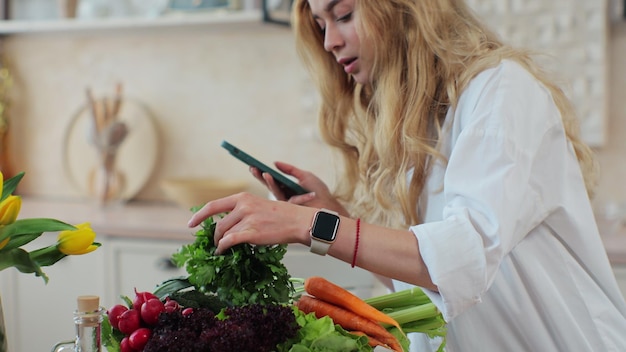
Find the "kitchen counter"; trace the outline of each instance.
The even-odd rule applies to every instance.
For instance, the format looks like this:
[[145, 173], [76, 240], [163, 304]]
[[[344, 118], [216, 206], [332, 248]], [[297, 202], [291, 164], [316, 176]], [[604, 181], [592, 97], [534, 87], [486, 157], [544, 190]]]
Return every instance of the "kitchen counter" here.
[[80, 223], [89, 222], [96, 233], [102, 233], [108, 236], [115, 236], [131, 238], [142, 238], [176, 240], [189, 240], [195, 231], [187, 227], [187, 222], [192, 215], [191, 211], [182, 208], [168, 203], [129, 202], [102, 207], [91, 201], [47, 199], [24, 197], [19, 218], [35, 218], [39, 217], [54, 218], [74, 225]]
[[[24, 218], [39, 217], [52, 217], [73, 224], [84, 222], [90, 222], [93, 229], [98, 233], [104, 233], [109, 236], [174, 240], [188, 240], [195, 231], [188, 228], [186, 224], [192, 213], [177, 206], [167, 203], [130, 202], [123, 204], [112, 205], [104, 208], [99, 206], [94, 202], [31, 198], [24, 197], [20, 217]], [[611, 264], [626, 264], [626, 228], [622, 228], [622, 230], [610, 236], [602, 236]]]

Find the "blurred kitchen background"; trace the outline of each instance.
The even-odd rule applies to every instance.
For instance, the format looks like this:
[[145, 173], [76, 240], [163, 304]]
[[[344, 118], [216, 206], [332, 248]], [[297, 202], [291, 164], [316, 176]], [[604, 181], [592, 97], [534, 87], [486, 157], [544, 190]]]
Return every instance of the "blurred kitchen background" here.
[[[130, 198], [147, 201], [167, 200], [159, 184], [163, 178], [221, 176], [248, 179], [247, 170], [218, 146], [223, 138], [266, 161], [283, 160], [317, 172], [332, 184], [332, 171], [327, 160], [329, 156], [316, 131], [316, 94], [294, 51], [293, 39], [289, 27], [262, 22], [261, 0], [200, 1], [87, 0], [77, 1], [75, 18], [66, 18], [59, 5], [73, 0], [4, 0], [10, 2], [9, 21], [0, 24], [0, 51], [14, 82], [10, 92], [11, 107], [6, 113], [10, 123], [7, 154], [13, 170], [27, 171], [20, 190], [25, 195], [47, 197], [80, 198], [86, 194], [64, 170], [69, 158], [66, 144], [78, 114], [86, 107], [85, 89], [90, 88], [96, 97], [112, 96], [118, 83], [123, 84], [123, 96], [142, 106], [155, 128], [155, 133], [143, 131], [148, 140], [140, 151], [120, 149], [118, 157], [132, 159], [141, 175]], [[621, 1], [560, 0], [549, 2], [538, 0], [469, 0], [470, 4], [508, 41], [553, 55], [547, 61], [578, 105], [586, 140], [595, 147], [602, 167], [602, 173], [596, 201], [604, 203], [626, 201], [626, 190], [621, 181], [626, 178], [626, 100], [622, 97], [626, 83], [626, 69], [623, 58], [626, 54], [626, 26]], [[282, 0], [266, 0], [267, 6], [279, 6]], [[137, 136], [131, 125], [127, 141]]]
[[[78, 0], [75, 19], [62, 18], [59, 3], [72, 0], [13, 0], [9, 11], [11, 20], [0, 24], [0, 48], [12, 78], [8, 156], [13, 169], [28, 172], [20, 190], [25, 195], [48, 197], [85, 197], [63, 170], [68, 158], [65, 144], [77, 114], [86, 107], [85, 88], [90, 87], [96, 97], [113, 94], [118, 83], [123, 83], [123, 96], [143, 106], [153, 122], [158, 136], [158, 144], [147, 143], [140, 152], [120, 150], [119, 154], [153, 167], [133, 199], [151, 201], [166, 200], [159, 182], [167, 177], [220, 176], [247, 178], [247, 169], [219, 147], [221, 140], [226, 139], [266, 161], [283, 160], [315, 171], [332, 183], [332, 170], [327, 161], [328, 155], [316, 132], [316, 94], [294, 51], [293, 39], [289, 27], [261, 22], [261, 1], [242, 0], [232, 1], [200, 1]], [[626, 56], [626, 20], [621, 15], [621, 4], [617, 1], [560, 0], [551, 2], [537, 0], [521, 1], [469, 0], [471, 4], [506, 40], [553, 55], [548, 61], [578, 105], [586, 138], [596, 149], [602, 169], [597, 201], [617, 202], [626, 199], [626, 189], [620, 181], [626, 179], [626, 100], [622, 98], [626, 82], [626, 68], [621, 57]], [[157, 162], [151, 162], [152, 152], [157, 154]], [[128, 141], [136, 134], [130, 127]], [[281, 0], [267, 0], [270, 5]]]
[[[246, 167], [219, 146], [224, 138], [265, 162], [285, 161], [315, 172], [332, 185], [334, 177], [330, 153], [318, 137], [316, 117], [317, 95], [295, 53], [292, 33], [284, 23], [283, 0], [77, 0], [74, 11], [66, 10], [73, 0], [3, 0], [6, 20], [0, 22], [0, 98], [8, 99], [8, 109], [0, 112], [10, 126], [2, 138], [6, 143], [0, 162], [3, 172], [27, 172], [18, 191], [28, 199], [21, 212], [34, 215], [92, 221], [105, 245], [93, 256], [72, 259], [46, 271], [52, 279], [46, 287], [41, 280], [6, 271], [0, 279], [2, 297], [15, 352], [41, 350], [56, 339], [71, 338], [73, 297], [87, 290], [103, 292], [105, 306], [118, 302], [119, 294], [131, 295], [133, 286], [143, 290], [178, 271], [168, 266], [167, 257], [190, 238], [184, 224], [190, 213], [185, 207], [175, 206], [161, 185], [165, 179], [216, 177], [247, 180], [250, 192], [268, 194], [252, 180]], [[467, 0], [470, 4], [506, 41], [551, 55], [542, 59], [555, 73], [578, 108], [584, 137], [596, 150], [601, 172], [594, 205], [617, 274], [626, 288], [626, 241], [616, 238], [625, 238], [626, 178], [626, 22], [623, 0]], [[127, 188], [120, 198], [128, 203], [115, 208], [91, 208], [93, 195], [89, 190], [96, 158], [87, 121], [91, 118], [86, 90], [97, 100], [122, 96], [120, 119], [126, 119], [127, 127], [116, 154]], [[302, 267], [315, 268], [366, 296], [373, 285], [371, 278], [344, 265], [342, 270], [327, 260], [311, 266], [316, 258], [303, 251], [287, 259], [297, 276], [307, 274]], [[55, 301], [54, 314], [68, 313], [57, 320], [63, 328], [23, 317], [40, 315], [41, 307], [31, 307], [43, 287]], [[50, 331], [35, 347], [28, 331]], [[146, 263], [156, 260], [165, 272], [147, 273]], [[18, 317], [29, 325], [17, 328]]]

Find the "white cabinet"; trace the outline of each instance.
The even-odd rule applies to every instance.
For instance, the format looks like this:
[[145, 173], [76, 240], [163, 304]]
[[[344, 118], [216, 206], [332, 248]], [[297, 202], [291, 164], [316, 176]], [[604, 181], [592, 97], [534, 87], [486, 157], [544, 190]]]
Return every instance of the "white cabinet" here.
[[187, 275], [185, 268], [177, 268], [171, 261], [171, 256], [183, 245], [190, 242], [163, 240], [132, 239], [116, 238], [110, 240], [106, 249], [108, 285], [106, 295], [110, 306], [122, 302], [119, 295], [125, 295], [133, 300], [135, 287], [138, 291], [154, 291], [157, 285], [170, 278]]
[[[104, 272], [104, 253], [100, 249], [87, 255], [66, 257], [51, 267], [44, 267], [43, 271], [48, 275], [49, 281], [46, 286], [42, 278], [20, 273], [15, 268], [10, 268], [2, 272], [0, 290], [7, 329], [7, 333], [10, 352], [33, 351], [50, 351], [53, 345], [61, 340], [73, 339], [75, 335], [75, 327], [73, 321], [73, 312], [76, 308], [76, 297], [80, 295], [92, 294], [99, 295], [105, 289]], [[56, 234], [43, 234], [35, 243], [47, 245], [56, 243]]]

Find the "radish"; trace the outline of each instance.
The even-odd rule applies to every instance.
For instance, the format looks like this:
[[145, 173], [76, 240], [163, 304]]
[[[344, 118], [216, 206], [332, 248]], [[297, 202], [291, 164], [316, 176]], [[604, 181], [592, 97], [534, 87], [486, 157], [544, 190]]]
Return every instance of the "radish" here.
[[130, 344], [129, 337], [127, 336], [123, 338], [120, 343], [120, 352], [135, 352], [138, 351], [134, 349]]
[[151, 326], [157, 324], [160, 313], [164, 311], [165, 307], [163, 303], [157, 298], [152, 298], [143, 303], [140, 310], [142, 321]]
[[143, 350], [149, 339], [152, 333], [151, 329], [145, 328], [140, 328], [135, 331], [129, 336], [129, 343], [132, 348], [139, 351]]
[[180, 309], [181, 308], [177, 301], [173, 300], [168, 297], [167, 297], [165, 302], [164, 307], [165, 312], [170, 313], [171, 313]]
[[154, 298], [158, 298], [157, 296], [152, 293], [147, 291], [143, 292], [138, 292], [136, 288], [134, 288], [135, 294], [136, 294], [135, 298], [133, 302], [133, 308], [137, 310], [140, 310], [142, 305], [148, 300]]
[[119, 330], [118, 324], [119, 322], [119, 316], [123, 313], [129, 309], [126, 306], [119, 304], [112, 307], [112, 308], [107, 311], [107, 313], [111, 326]]
[[141, 323], [140, 312], [135, 309], [129, 309], [121, 314], [118, 319], [118, 327], [119, 331], [126, 335], [130, 335], [133, 332], [141, 327]]

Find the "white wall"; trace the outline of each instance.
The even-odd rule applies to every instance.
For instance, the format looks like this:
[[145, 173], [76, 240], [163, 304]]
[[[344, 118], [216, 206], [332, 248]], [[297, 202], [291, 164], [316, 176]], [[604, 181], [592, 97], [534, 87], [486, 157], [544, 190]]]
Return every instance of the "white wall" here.
[[62, 171], [64, 134], [74, 115], [86, 102], [85, 87], [91, 87], [96, 95], [113, 94], [116, 82], [123, 82], [126, 95], [142, 102], [152, 111], [160, 133], [161, 143], [160, 158], [153, 175], [137, 198], [142, 199], [158, 199], [162, 197], [158, 184], [161, 178], [173, 176], [212, 176], [243, 177], [252, 180], [245, 166], [231, 157], [220, 146], [221, 139], [227, 139], [265, 161], [284, 160], [305, 168], [318, 170], [322, 177], [328, 177], [327, 154], [316, 133], [315, 95], [307, 75], [296, 58], [291, 32], [283, 27], [258, 24], [236, 27], [195, 27], [140, 30], [99, 31], [85, 34], [71, 33], [17, 35], [6, 39], [4, 49], [11, 62], [16, 82], [14, 103], [11, 113], [11, 151], [15, 170], [25, 170], [27, 174], [23, 181], [21, 191], [27, 194], [62, 197], [80, 197]]

